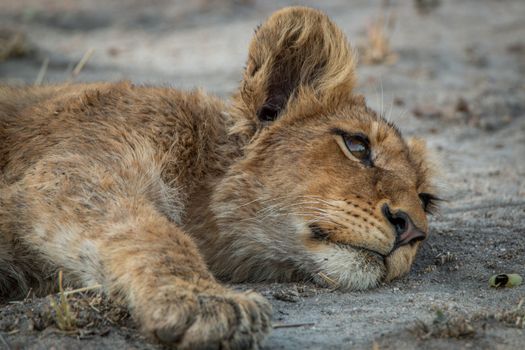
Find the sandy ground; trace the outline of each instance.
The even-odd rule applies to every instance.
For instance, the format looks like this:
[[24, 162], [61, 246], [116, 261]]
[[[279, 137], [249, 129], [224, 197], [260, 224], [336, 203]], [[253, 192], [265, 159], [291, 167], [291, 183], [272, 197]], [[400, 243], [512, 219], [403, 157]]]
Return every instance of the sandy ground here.
[[[524, 310], [515, 309], [525, 296], [525, 286], [508, 289], [488, 288], [488, 278], [495, 273], [525, 273], [525, 3], [521, 0], [490, 1], [484, 0], [436, 1], [436, 7], [418, 8], [413, 1], [330, 1], [302, 3], [324, 9], [342, 27], [356, 47], [365, 44], [367, 25], [382, 12], [392, 16], [393, 26], [388, 30], [393, 53], [397, 55], [390, 64], [361, 65], [359, 69], [359, 91], [366, 96], [369, 104], [397, 123], [405, 134], [423, 136], [440, 162], [442, 195], [445, 199], [441, 212], [431, 219], [431, 236], [425, 244], [411, 273], [404, 278], [371, 291], [344, 293], [302, 284], [235, 285], [239, 289], [255, 288], [273, 303], [275, 323], [296, 326], [275, 329], [266, 344], [267, 349], [376, 349], [419, 348], [442, 349], [471, 348], [512, 349], [525, 347]], [[96, 50], [75, 81], [130, 79], [138, 83], [164, 84], [182, 88], [204, 87], [208, 91], [225, 97], [234, 90], [239, 79], [252, 29], [272, 11], [286, 5], [286, 1], [183, 1], [151, 0], [146, 5], [139, 1], [102, 1], [0, 0], [0, 25], [27, 33], [29, 50], [22, 57], [13, 57], [0, 63], [0, 81], [14, 84], [34, 82], [45, 58], [50, 59], [44, 82], [70, 80], [73, 67], [90, 48]], [[124, 311], [112, 308], [97, 296], [77, 294], [69, 300], [77, 314], [78, 329], [70, 332], [58, 331], [47, 298], [33, 298], [0, 306], [0, 348], [61, 349], [158, 348], [140, 336]]]

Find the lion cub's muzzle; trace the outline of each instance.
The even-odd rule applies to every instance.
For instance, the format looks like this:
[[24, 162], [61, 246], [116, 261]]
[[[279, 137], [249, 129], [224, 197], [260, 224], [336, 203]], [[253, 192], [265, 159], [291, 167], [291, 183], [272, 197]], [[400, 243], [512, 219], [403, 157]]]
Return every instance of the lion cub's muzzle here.
[[394, 228], [396, 233], [396, 240], [395, 245], [393, 250], [404, 245], [412, 245], [417, 242], [421, 241], [425, 239], [427, 235], [427, 233], [421, 230], [414, 224], [412, 220], [408, 214], [402, 211], [396, 211], [394, 214], [386, 203], [382, 208], [383, 214]]

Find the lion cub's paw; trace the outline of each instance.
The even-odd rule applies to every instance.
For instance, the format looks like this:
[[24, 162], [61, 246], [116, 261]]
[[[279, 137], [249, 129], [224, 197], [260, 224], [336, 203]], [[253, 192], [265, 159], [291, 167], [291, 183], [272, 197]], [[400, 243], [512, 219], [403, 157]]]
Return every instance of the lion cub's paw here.
[[161, 342], [174, 346], [178, 349], [257, 349], [261, 347], [261, 343], [271, 328], [271, 307], [267, 300], [255, 292], [238, 293], [228, 292], [223, 294], [209, 294], [205, 293], [181, 296], [176, 304], [172, 304], [165, 308], [154, 308], [149, 310], [150, 317], [141, 316], [143, 328]]

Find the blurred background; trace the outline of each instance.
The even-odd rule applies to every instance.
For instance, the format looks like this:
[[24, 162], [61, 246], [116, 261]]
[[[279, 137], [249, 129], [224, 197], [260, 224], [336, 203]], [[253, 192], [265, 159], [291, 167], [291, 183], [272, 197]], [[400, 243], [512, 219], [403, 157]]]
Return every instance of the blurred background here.
[[[359, 90], [369, 96], [370, 104], [386, 113], [392, 104], [403, 107], [407, 99], [415, 102], [408, 112], [420, 118], [440, 116], [488, 129], [507, 122], [523, 109], [523, 79], [525, 63], [525, 2], [521, 0], [449, 0], [385, 0], [379, 1], [357, 0], [295, 1], [229, 0], [121, 0], [0, 0], [0, 82], [14, 84], [35, 84], [69, 81], [115, 81], [127, 79], [137, 83], [162, 84], [183, 88], [201, 87], [215, 94], [226, 96], [236, 89], [254, 28], [274, 10], [289, 5], [298, 4], [320, 8], [332, 17], [344, 30], [360, 57]], [[501, 117], [493, 121], [496, 108]]]
[[[431, 219], [431, 233], [410, 275], [394, 283], [366, 293], [335, 294], [329, 291], [316, 291], [309, 296], [291, 287], [297, 298], [293, 303], [277, 300], [274, 287], [257, 287], [273, 303], [277, 322], [313, 322], [317, 325], [308, 329], [297, 328], [275, 331], [269, 341], [269, 348], [340, 348], [344, 346], [370, 349], [376, 341], [384, 348], [412, 348], [421, 346], [423, 340], [413, 333], [414, 321], [423, 320], [429, 324], [425, 331], [426, 343], [441, 349], [460, 348], [517, 348], [523, 346], [525, 335], [511, 316], [508, 323], [480, 323], [478, 314], [513, 310], [524, 295], [523, 286], [500, 294], [486, 287], [492, 273], [525, 271], [525, 0], [331, 0], [317, 1], [241, 0], [0, 0], [0, 83], [40, 85], [44, 83], [130, 80], [139, 84], [160, 84], [186, 89], [199, 87], [226, 98], [238, 85], [253, 31], [272, 11], [288, 5], [299, 4], [322, 9], [343, 29], [359, 56], [357, 92], [364, 94], [370, 106], [398, 124], [405, 135], [424, 137], [438, 162], [442, 195], [446, 200], [440, 214]], [[434, 316], [436, 308], [464, 318], [469, 326], [443, 340], [433, 333], [431, 325], [442, 324]], [[522, 328], [525, 313], [520, 314]]]

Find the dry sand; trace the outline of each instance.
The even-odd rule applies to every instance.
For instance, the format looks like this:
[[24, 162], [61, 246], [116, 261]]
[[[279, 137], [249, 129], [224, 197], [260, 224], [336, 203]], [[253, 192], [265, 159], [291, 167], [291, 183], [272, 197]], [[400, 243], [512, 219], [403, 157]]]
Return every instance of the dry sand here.
[[[368, 23], [382, 12], [393, 17], [393, 26], [388, 30], [393, 57], [388, 64], [359, 66], [359, 91], [366, 96], [369, 104], [397, 123], [405, 134], [424, 137], [440, 162], [443, 203], [441, 213], [431, 219], [431, 236], [425, 244], [411, 273], [402, 279], [370, 291], [344, 293], [301, 284], [264, 284], [234, 286], [240, 289], [254, 288], [269, 298], [274, 308], [274, 323], [307, 325], [275, 329], [266, 344], [267, 349], [376, 349], [419, 348], [442, 349], [470, 348], [513, 349], [525, 347], [525, 331], [515, 324], [525, 312], [514, 310], [525, 296], [525, 286], [499, 290], [488, 288], [488, 278], [495, 273], [525, 273], [525, 5], [522, 0], [491, 1], [485, 0], [445, 1], [331, 1], [301, 3], [323, 9], [342, 27], [355, 46], [364, 45]], [[45, 58], [50, 58], [43, 82], [62, 82], [87, 50], [94, 49], [93, 55], [75, 80], [81, 81], [129, 79], [137, 83], [163, 84], [183, 88], [201, 87], [220, 96], [227, 96], [237, 85], [253, 28], [273, 10], [286, 5], [286, 1], [150, 1], [145, 5], [139, 1], [102, 1], [0, 0], [0, 22], [2, 26], [26, 32], [29, 43], [27, 54], [0, 62], [0, 81], [14, 83], [34, 82]], [[68, 333], [57, 330], [49, 313], [49, 299], [32, 297], [22, 302], [0, 305], [0, 348], [63, 349], [157, 348], [142, 338], [122, 310], [116, 310], [92, 295], [76, 295], [70, 301], [78, 311], [79, 329]], [[416, 4], [438, 3], [435, 7], [418, 8]]]

